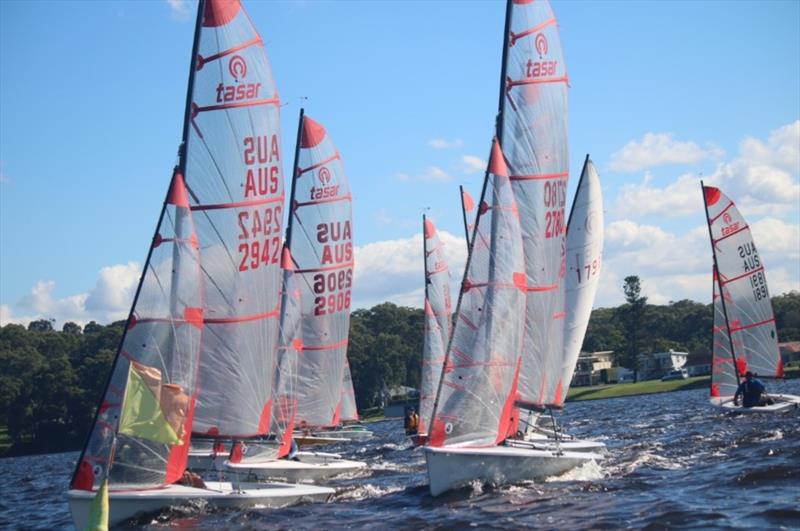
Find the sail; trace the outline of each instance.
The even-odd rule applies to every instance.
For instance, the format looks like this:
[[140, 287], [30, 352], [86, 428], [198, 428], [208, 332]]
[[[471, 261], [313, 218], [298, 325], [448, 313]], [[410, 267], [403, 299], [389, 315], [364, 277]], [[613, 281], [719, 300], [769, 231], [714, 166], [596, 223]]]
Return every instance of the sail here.
[[[732, 400], [739, 383], [736, 372], [734, 359], [731, 353], [731, 347], [722, 299], [720, 295], [718, 278], [716, 267], [713, 267], [713, 310], [714, 314], [713, 323], [712, 364], [710, 394], [710, 399], [712, 403], [719, 405], [726, 401]], [[726, 304], [730, 305], [732, 301], [729, 291], [723, 287]]]
[[460, 185], [462, 212], [467, 247], [469, 250], [470, 236], [474, 224], [469, 223], [469, 217], [473, 216], [474, 200], [470, 194]]
[[344, 378], [341, 393], [341, 417], [340, 419], [342, 422], [355, 421], [359, 420], [352, 378], [349, 365], [345, 359], [345, 367]]
[[181, 174], [176, 171], [151, 247], [150, 253], [109, 380], [71, 485], [74, 489], [97, 490], [106, 476], [115, 435], [117, 439], [115, 455], [108, 478], [111, 490], [134, 486], [144, 488], [172, 483], [181, 477], [185, 470], [197, 387], [196, 378], [203, 328], [202, 289], [200, 260], [194, 224]]
[[780, 358], [775, 319], [767, 286], [764, 265], [754, 242], [748, 225], [732, 201], [717, 188], [704, 185], [703, 189], [712, 246], [723, 294], [722, 303], [727, 320], [737, 371], [742, 377], [748, 370], [762, 377], [772, 377], [779, 378], [783, 376], [783, 366]]
[[547, 0], [511, 0], [511, 15], [505, 53], [505, 90], [501, 98], [501, 114], [498, 134], [508, 163], [513, 189], [520, 213], [528, 287], [525, 337], [520, 385], [521, 402], [537, 406], [559, 405], [564, 399], [556, 395], [568, 382], [563, 381], [563, 353], [565, 302], [564, 282], [565, 218], [565, 204], [568, 176], [567, 103], [567, 75], [556, 20]]
[[445, 354], [451, 331], [451, 318], [452, 310], [448, 267], [444, 257], [443, 246], [433, 223], [423, 217], [425, 276], [425, 320], [419, 412], [419, 433], [427, 433]]
[[525, 278], [519, 216], [500, 147], [495, 141], [474, 230], [472, 247], [463, 279], [456, 321], [440, 382], [429, 438], [429, 445], [458, 444], [469, 446], [487, 446], [497, 444], [505, 439], [514, 403], [521, 361], [520, 352], [524, 331], [525, 293]]
[[352, 237], [351, 195], [343, 164], [339, 153], [323, 126], [308, 117], [303, 116], [291, 212], [293, 226], [290, 244], [302, 297], [302, 330], [303, 350], [299, 360], [297, 397], [299, 402], [297, 424], [303, 426], [336, 426], [340, 420], [340, 406], [348, 340], [353, 269], [354, 263]]
[[[301, 292], [288, 246], [284, 245], [282, 256], [283, 277], [279, 344], [277, 354], [273, 395], [273, 409], [271, 433], [276, 435], [281, 442], [278, 454], [279, 458], [288, 455], [291, 448], [291, 443], [298, 405], [298, 401], [296, 396], [298, 359], [302, 351], [302, 339]], [[262, 452], [259, 458], [264, 457]]]
[[557, 406], [563, 405], [583, 342], [599, 282], [602, 259], [604, 226], [602, 192], [598, 175], [595, 166], [587, 156], [572, 206], [568, 222], [566, 241], [566, 279], [565, 283], [566, 305], [566, 314], [562, 374], [553, 399], [553, 404]]
[[273, 375], [278, 339], [281, 274], [281, 240], [284, 196], [281, 157], [278, 96], [261, 37], [237, 0], [208, 0], [205, 5], [199, 37], [191, 97], [190, 126], [185, 148], [187, 160], [186, 184], [200, 242], [203, 271], [205, 322], [200, 374], [201, 383], [195, 419], [195, 433], [223, 437], [252, 437], [269, 432]]

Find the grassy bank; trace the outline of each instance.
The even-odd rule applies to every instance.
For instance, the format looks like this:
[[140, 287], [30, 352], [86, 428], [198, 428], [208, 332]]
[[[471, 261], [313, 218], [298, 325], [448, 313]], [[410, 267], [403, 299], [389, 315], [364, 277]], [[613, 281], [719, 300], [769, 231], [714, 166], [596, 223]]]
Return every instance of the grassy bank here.
[[589, 400], [647, 394], [709, 387], [709, 376], [701, 376], [686, 379], [669, 381], [651, 380], [634, 383], [629, 383], [571, 388], [567, 397], [567, 401]]

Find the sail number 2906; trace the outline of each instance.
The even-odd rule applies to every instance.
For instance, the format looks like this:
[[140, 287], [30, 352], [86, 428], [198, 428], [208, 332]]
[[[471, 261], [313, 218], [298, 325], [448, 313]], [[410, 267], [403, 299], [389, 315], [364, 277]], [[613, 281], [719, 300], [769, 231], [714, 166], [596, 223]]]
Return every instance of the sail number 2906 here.
[[[313, 278], [313, 289], [316, 296], [314, 302], [314, 315], [318, 316], [335, 313], [349, 309], [351, 301], [352, 269], [345, 269], [337, 272], [321, 273], [315, 274]], [[338, 290], [338, 293], [332, 293], [325, 295], [326, 292], [333, 292]]]

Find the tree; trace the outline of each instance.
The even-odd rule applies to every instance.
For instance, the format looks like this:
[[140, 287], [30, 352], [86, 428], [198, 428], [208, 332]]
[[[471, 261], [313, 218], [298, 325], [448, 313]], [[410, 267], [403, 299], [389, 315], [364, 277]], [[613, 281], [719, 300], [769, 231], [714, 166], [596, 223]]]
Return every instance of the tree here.
[[638, 381], [638, 355], [642, 352], [641, 344], [644, 334], [641, 328], [644, 322], [647, 297], [641, 295], [641, 284], [638, 276], [633, 275], [625, 277], [623, 287], [626, 303], [621, 309], [620, 313], [625, 331], [626, 341], [626, 350], [624, 360], [626, 365], [634, 370], [634, 381]]
[[73, 322], [70, 321], [63, 324], [62, 332], [73, 335], [79, 335], [82, 331], [80, 326]]
[[41, 332], [50, 332], [54, 330], [52, 322], [50, 320], [42, 319], [38, 319], [40, 320], [31, 321], [28, 326], [28, 331]]

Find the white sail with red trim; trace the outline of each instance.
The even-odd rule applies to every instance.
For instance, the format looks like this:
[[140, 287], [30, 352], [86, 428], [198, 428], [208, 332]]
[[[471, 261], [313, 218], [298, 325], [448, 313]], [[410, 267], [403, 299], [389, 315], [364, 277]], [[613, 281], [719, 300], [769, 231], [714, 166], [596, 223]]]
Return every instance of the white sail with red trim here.
[[521, 360], [520, 353], [524, 331], [525, 293], [526, 289], [519, 214], [508, 177], [508, 173], [499, 145], [495, 140], [493, 148], [482, 199], [477, 216], [471, 251], [464, 277], [453, 335], [445, 361], [428, 440], [430, 446], [458, 445], [475, 447], [495, 445], [506, 439], [510, 424]]
[[203, 268], [205, 322], [198, 403], [194, 431], [206, 435], [237, 438], [263, 435], [269, 432], [272, 409], [272, 387], [278, 341], [281, 271], [281, 240], [284, 196], [280, 140], [279, 100], [262, 39], [239, 1], [211, 0], [206, 3], [199, 39], [191, 97], [190, 129], [186, 146], [187, 168], [186, 183], [200, 243]]
[[[109, 479], [111, 489], [155, 487], [172, 483], [180, 479], [186, 467], [196, 395], [197, 367], [200, 353], [203, 322], [201, 270], [197, 236], [181, 174], [176, 171], [156, 232], [143, 275], [99, 410], [71, 484], [71, 489], [96, 490], [107, 473], [115, 436], [117, 441]], [[159, 406], [159, 415], [182, 440], [182, 444], [167, 444], [136, 435], [136, 429], [126, 429], [127, 434], [117, 433], [133, 362], [138, 372], [147, 376], [149, 386], [143, 393]]]
[[299, 402], [297, 424], [301, 426], [329, 427], [337, 425], [341, 419], [341, 397], [347, 350], [354, 260], [352, 238], [351, 194], [345, 170], [339, 153], [323, 126], [304, 115], [295, 178], [295, 195], [290, 210], [293, 226], [290, 244], [302, 300], [302, 329], [303, 349], [299, 359], [297, 397]]
[[[779, 351], [775, 319], [767, 285], [763, 261], [759, 254], [747, 223], [732, 201], [716, 187], [704, 186], [703, 191], [719, 283], [724, 298], [719, 299], [727, 319], [726, 334], [730, 334], [729, 346], [733, 348], [732, 357], [735, 361], [738, 374], [742, 376], [748, 371], [767, 378], [779, 378], [783, 376], [783, 368]], [[715, 333], [714, 350], [718, 349], [716, 337], [720, 333]], [[723, 358], [724, 353], [720, 352], [713, 357]]]
[[352, 378], [349, 365], [349, 364], [345, 358], [345, 368], [341, 399], [341, 416], [340, 420], [343, 422], [349, 422], [358, 421], [359, 419]]
[[[718, 278], [716, 267], [713, 267], [713, 328], [712, 361], [710, 395], [711, 402], [718, 405], [733, 399], [739, 383], [736, 372], [734, 359], [731, 350], [731, 346], [722, 298], [720, 295]], [[725, 302], [728, 306], [733, 302], [730, 292], [723, 287]]]
[[599, 282], [602, 260], [604, 228], [602, 192], [599, 178], [595, 166], [587, 156], [572, 206], [568, 222], [566, 241], [566, 317], [564, 331], [564, 352], [561, 378], [562, 392], [557, 392], [552, 405], [560, 406], [564, 403], [586, 332]]
[[528, 287], [526, 329], [519, 389], [523, 403], [539, 407], [562, 404], [567, 383], [562, 380], [565, 303], [564, 281], [565, 219], [564, 213], [568, 176], [567, 102], [567, 75], [556, 20], [547, 0], [513, 0], [505, 64], [505, 93], [501, 100], [501, 127], [498, 133], [509, 167], [511, 181], [521, 218]]
[[423, 217], [423, 234], [425, 241], [424, 249], [425, 253], [425, 320], [421, 383], [420, 388], [419, 420], [418, 433], [427, 433], [436, 394], [451, 330], [452, 316], [449, 270], [444, 256], [443, 245], [433, 223]]

